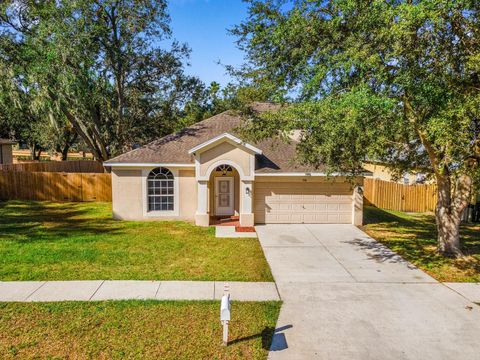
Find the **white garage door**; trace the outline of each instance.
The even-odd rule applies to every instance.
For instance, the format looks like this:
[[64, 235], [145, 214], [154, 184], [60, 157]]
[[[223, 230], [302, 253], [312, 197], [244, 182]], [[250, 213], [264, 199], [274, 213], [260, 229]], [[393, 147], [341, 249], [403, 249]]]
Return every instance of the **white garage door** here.
[[353, 191], [349, 183], [313, 182], [256, 182], [254, 194], [255, 198], [255, 222], [262, 223], [352, 223], [352, 197]]

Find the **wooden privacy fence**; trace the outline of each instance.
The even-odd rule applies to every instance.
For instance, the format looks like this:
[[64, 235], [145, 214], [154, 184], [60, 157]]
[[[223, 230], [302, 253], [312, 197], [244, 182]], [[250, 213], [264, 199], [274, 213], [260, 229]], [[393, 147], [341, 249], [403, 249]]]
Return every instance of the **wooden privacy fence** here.
[[81, 173], [104, 173], [104, 168], [99, 162], [86, 160], [74, 160], [72, 161], [57, 161], [35, 162], [22, 163], [6, 165], [0, 165], [0, 171], [16, 171], [39, 172], [58, 172]]
[[94, 201], [110, 202], [112, 200], [111, 179], [111, 174], [87, 173], [73, 173], [39, 172], [0, 171], [0, 200], [23, 200], [54, 201], [58, 202], [69, 201], [75, 202]]
[[377, 207], [385, 209], [409, 212], [421, 212], [434, 211], [437, 203], [437, 191], [435, 185], [405, 185], [393, 182], [385, 181], [374, 179], [365, 178], [364, 183], [364, 197], [366, 202]]

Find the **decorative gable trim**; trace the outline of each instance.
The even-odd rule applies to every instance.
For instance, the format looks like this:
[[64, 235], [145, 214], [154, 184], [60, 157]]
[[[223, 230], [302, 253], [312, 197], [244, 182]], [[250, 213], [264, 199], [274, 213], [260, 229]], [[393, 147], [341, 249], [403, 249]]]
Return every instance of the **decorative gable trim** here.
[[187, 152], [191, 155], [199, 152], [204, 151], [225, 140], [231, 142], [249, 152], [260, 155], [264, 152], [254, 146], [243, 141], [237, 137], [228, 133], [224, 133], [212, 138], [207, 141], [200, 144], [194, 147]]

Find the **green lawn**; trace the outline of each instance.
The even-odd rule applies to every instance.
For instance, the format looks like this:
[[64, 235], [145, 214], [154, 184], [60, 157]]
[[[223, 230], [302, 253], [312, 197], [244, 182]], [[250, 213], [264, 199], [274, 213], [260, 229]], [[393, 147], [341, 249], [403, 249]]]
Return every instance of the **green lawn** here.
[[0, 203], [0, 280], [54, 280], [97, 279], [202, 280], [257, 281], [272, 281], [271, 273], [258, 240], [245, 238], [233, 239], [215, 238], [213, 228], [201, 228], [186, 222], [138, 222], [116, 221], [111, 218], [111, 203], [59, 203], [10, 201]]
[[232, 307], [232, 320], [230, 324], [230, 345], [226, 347], [221, 346], [222, 329], [219, 319], [219, 302], [210, 302], [115, 301], [111, 302], [14, 303], [0, 303], [0, 359], [7, 359], [141, 359], [266, 359], [281, 304], [280, 302], [233, 302]]
[[362, 229], [371, 236], [387, 246], [438, 280], [444, 282], [480, 282], [480, 225], [462, 224], [461, 233], [462, 251], [467, 255], [464, 259], [452, 259], [439, 255], [436, 251], [436, 232], [434, 215], [425, 214], [415, 214], [383, 210], [373, 207], [364, 207], [365, 224]]

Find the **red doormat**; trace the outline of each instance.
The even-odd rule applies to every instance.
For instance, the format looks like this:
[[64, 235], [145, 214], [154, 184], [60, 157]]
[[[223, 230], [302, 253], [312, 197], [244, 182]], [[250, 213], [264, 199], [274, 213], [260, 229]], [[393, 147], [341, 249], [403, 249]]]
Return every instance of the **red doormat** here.
[[255, 228], [253, 227], [248, 227], [236, 226], [235, 229], [236, 232], [255, 232]]

